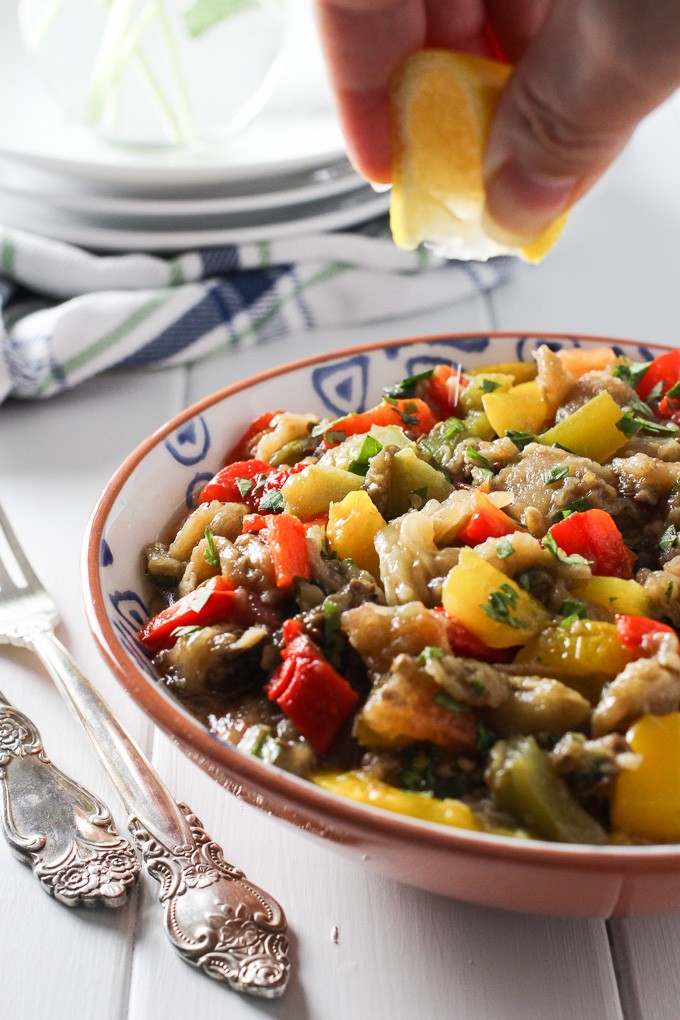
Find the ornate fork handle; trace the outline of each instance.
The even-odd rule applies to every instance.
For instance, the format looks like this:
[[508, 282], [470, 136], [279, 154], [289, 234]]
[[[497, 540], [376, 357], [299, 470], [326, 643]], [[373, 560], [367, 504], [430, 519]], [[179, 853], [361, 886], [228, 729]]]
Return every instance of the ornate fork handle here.
[[247, 880], [244, 874], [225, 861], [220, 847], [209, 837], [198, 820], [185, 805], [177, 804], [135, 742], [130, 738], [51, 630], [31, 635], [28, 640], [75, 711], [108, 770], [131, 816], [128, 825], [150, 875], [160, 883], [159, 899], [163, 906], [166, 933], [184, 960], [241, 992], [271, 998], [281, 995], [286, 987], [290, 971], [285, 913], [274, 898]]
[[100, 904], [116, 908], [124, 903], [139, 874], [140, 865], [129, 842], [116, 832], [109, 812], [104, 803], [53, 765], [45, 753], [39, 732], [29, 718], [6, 701], [0, 693], [0, 818], [6, 838], [15, 855], [30, 866], [44, 889], [67, 906], [94, 906]]

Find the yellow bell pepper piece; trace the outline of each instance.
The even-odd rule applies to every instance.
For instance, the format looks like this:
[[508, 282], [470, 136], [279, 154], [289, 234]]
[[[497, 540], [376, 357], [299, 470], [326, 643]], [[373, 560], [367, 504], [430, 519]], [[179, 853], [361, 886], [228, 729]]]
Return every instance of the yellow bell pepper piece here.
[[451, 798], [442, 799], [433, 797], [428, 794], [406, 792], [360, 772], [351, 771], [344, 773], [312, 773], [310, 777], [314, 783], [330, 791], [374, 807], [442, 824], [475, 831], [483, 831], [483, 827], [464, 802]]
[[359, 489], [363, 483], [362, 477], [341, 468], [311, 464], [310, 466], [290, 477], [281, 489], [284, 500], [284, 510], [304, 520], [326, 512], [332, 502], [341, 500], [351, 491]]
[[349, 492], [340, 502], [331, 503], [326, 531], [327, 540], [330, 548], [340, 559], [351, 558], [357, 566], [370, 572], [375, 578], [379, 578], [379, 558], [374, 545], [375, 535], [387, 524], [365, 490]]
[[488, 392], [508, 391], [515, 382], [513, 375], [486, 370], [482, 370], [479, 374], [471, 377], [471, 381], [461, 392], [459, 400], [459, 406], [466, 413], [475, 410], [481, 410], [484, 395]]
[[498, 436], [503, 437], [508, 430], [512, 430], [534, 434], [539, 433], [548, 420], [549, 412], [547, 404], [540, 393], [537, 382], [534, 380], [514, 386], [508, 391], [494, 391], [483, 396], [483, 407], [491, 425]]
[[538, 437], [538, 441], [546, 445], [559, 445], [579, 456], [585, 457], [602, 464], [627, 442], [627, 436], [617, 428], [617, 423], [622, 420], [623, 414], [620, 407], [607, 391], [604, 390], [566, 418]]
[[641, 757], [637, 768], [622, 771], [616, 779], [611, 814], [614, 830], [655, 842], [680, 842], [680, 711], [661, 716], [645, 715], [631, 726], [627, 734], [627, 740], [633, 751]]
[[546, 625], [550, 619], [548, 612], [541, 604], [506, 575], [469, 548], [461, 549], [459, 561], [450, 571], [444, 582], [442, 593], [442, 601], [445, 610], [452, 618], [459, 621], [489, 646], [499, 648], [523, 644]]
[[486, 375], [490, 374], [494, 375], [499, 374], [512, 376], [515, 384], [523, 383], [535, 379], [537, 372], [537, 367], [536, 362], [512, 362], [498, 363], [465, 370], [468, 376]]
[[650, 616], [650, 599], [645, 589], [637, 581], [605, 576], [593, 576], [587, 580], [576, 585], [573, 589], [573, 594], [580, 598], [614, 612], [638, 616]]
[[524, 645], [515, 656], [515, 662], [525, 664], [535, 664], [537, 674], [557, 679], [580, 693], [593, 704], [599, 699], [603, 684], [612, 680], [634, 657], [620, 642], [616, 626], [606, 622], [580, 619], [573, 622], [569, 628], [553, 626], [546, 629]]

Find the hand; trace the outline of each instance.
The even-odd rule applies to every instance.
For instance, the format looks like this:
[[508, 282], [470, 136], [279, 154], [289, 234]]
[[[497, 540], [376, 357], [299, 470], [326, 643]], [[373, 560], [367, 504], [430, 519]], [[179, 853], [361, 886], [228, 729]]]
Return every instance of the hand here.
[[592, 186], [628, 141], [638, 122], [680, 86], [680, 4], [673, 0], [498, 0], [316, 0], [319, 27], [350, 157], [359, 171], [378, 184], [391, 181], [391, 165], [387, 93], [392, 72], [407, 54], [424, 46], [493, 54], [487, 24], [505, 55], [515, 68], [499, 104], [490, 135], [484, 166], [488, 230], [501, 241], [524, 241], [536, 237], [558, 215]]

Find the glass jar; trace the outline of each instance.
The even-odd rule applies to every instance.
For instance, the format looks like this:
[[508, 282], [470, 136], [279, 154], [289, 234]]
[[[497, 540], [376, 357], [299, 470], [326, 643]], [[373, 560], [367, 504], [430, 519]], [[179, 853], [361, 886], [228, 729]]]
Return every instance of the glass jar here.
[[286, 0], [18, 0], [19, 22], [26, 51], [66, 110], [109, 141], [142, 146], [185, 146], [195, 142], [221, 139], [245, 125], [263, 107], [274, 85], [286, 32]]

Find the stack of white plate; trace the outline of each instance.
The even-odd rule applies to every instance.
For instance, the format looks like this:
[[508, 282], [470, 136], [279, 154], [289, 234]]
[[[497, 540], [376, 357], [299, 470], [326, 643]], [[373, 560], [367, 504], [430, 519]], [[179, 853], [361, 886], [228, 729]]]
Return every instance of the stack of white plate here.
[[240, 133], [218, 144], [182, 149], [146, 149], [110, 145], [65, 116], [21, 49], [14, 4], [0, 4], [0, 64], [3, 87], [0, 91], [0, 223], [103, 251], [176, 251], [189, 248], [262, 241], [352, 227], [387, 211], [390, 197], [377, 193], [351, 169], [333, 108], [317, 43], [305, 24], [291, 34], [275, 92], [261, 113]]

